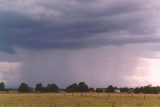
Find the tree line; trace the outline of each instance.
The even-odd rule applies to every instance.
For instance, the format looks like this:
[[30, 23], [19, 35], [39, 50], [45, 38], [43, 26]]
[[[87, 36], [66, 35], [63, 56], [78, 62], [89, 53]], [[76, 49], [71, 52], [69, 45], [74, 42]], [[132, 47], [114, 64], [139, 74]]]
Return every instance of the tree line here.
[[[24, 93], [31, 92], [58, 92], [62, 91], [70, 93], [71, 92], [95, 92], [100, 93], [104, 92], [111, 93], [117, 92], [134, 93], [139, 93], [152, 94], [156, 94], [160, 93], [160, 86], [154, 86], [150, 85], [139, 87], [132, 88], [126, 87], [120, 87], [122, 88], [115, 87], [111, 85], [107, 86], [109, 87], [103, 88], [94, 88], [88, 87], [88, 85], [84, 82], [74, 83], [68, 86], [64, 89], [60, 89], [57, 84], [52, 83], [54, 84], [49, 84], [45, 86], [44, 87], [42, 83], [37, 83], [35, 86], [35, 88], [30, 87], [27, 83], [24, 82], [20, 84], [20, 85], [16, 91]], [[0, 82], [0, 91], [2, 92], [6, 92], [14, 90], [12, 89], [8, 89], [4, 87], [6, 87], [4, 82]]]

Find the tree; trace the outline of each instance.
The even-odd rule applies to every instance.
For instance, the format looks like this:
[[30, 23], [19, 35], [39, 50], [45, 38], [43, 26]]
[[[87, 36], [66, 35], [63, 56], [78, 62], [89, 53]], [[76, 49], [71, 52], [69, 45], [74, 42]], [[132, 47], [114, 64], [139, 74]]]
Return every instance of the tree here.
[[32, 90], [31, 86], [30, 88], [29, 85], [23, 82], [23, 84], [22, 82], [18, 89], [18, 92], [31, 92]]
[[113, 86], [111, 85], [110, 84], [107, 88], [107, 92], [114, 93], [115, 90]]
[[4, 82], [1, 82], [0, 85], [0, 91], [4, 91], [5, 90], [5, 86]]
[[46, 92], [58, 92], [58, 86], [55, 84], [48, 84], [46, 88], [45, 87]]
[[79, 86], [75, 83], [72, 84], [66, 88], [66, 92], [78, 92], [79, 90]]
[[82, 92], [88, 92], [88, 90], [89, 92], [88, 87], [85, 83], [86, 82], [81, 82], [77, 85], [79, 86], [79, 91]]
[[37, 85], [36, 83], [36, 86], [35, 90], [40, 92], [43, 91], [43, 87], [42, 83], [38, 83]]

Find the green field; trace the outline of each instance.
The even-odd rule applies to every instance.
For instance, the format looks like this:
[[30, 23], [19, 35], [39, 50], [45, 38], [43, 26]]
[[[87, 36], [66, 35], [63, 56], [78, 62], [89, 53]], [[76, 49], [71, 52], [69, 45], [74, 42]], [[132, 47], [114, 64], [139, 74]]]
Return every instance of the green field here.
[[160, 98], [158, 94], [153, 95], [135, 94], [109, 94], [105, 93], [101, 94], [93, 93], [95, 94], [87, 93], [83, 93], [82, 97], [80, 93], [73, 93], [75, 94], [69, 93], [45, 93], [21, 94], [13, 93], [9, 93], [7, 94], [0, 94], [0, 107], [160, 107]]

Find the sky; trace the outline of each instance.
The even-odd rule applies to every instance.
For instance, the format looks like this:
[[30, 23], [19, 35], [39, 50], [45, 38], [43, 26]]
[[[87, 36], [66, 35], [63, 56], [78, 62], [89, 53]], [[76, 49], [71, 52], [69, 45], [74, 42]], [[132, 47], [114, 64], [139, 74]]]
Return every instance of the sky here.
[[160, 0], [0, 0], [0, 81], [4, 81], [8, 87], [17, 87], [21, 82], [25, 82], [33, 86], [37, 83], [41, 82], [42, 84], [54, 83], [58, 84], [60, 88], [65, 88], [66, 86], [76, 82], [84, 81], [91, 87], [106, 87], [111, 84], [120, 87], [127, 86], [132, 87], [146, 85], [150, 84], [155, 85], [160, 85], [160, 81], [159, 77], [160, 73]]

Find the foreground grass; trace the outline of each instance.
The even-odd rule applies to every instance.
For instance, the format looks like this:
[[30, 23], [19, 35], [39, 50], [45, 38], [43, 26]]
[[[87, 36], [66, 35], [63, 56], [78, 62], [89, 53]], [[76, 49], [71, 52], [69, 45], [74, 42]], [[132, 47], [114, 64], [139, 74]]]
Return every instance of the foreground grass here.
[[93, 93], [95, 94], [87, 93], [83, 94], [83, 96], [82, 97], [80, 93], [69, 94], [65, 93], [51, 93], [43, 94], [45, 93], [39, 94], [41, 93], [25, 94], [10, 93], [8, 94], [0, 94], [0, 107], [160, 107], [160, 98], [158, 94], [153, 95], [135, 94], [109, 94], [105, 93], [101, 94]]

